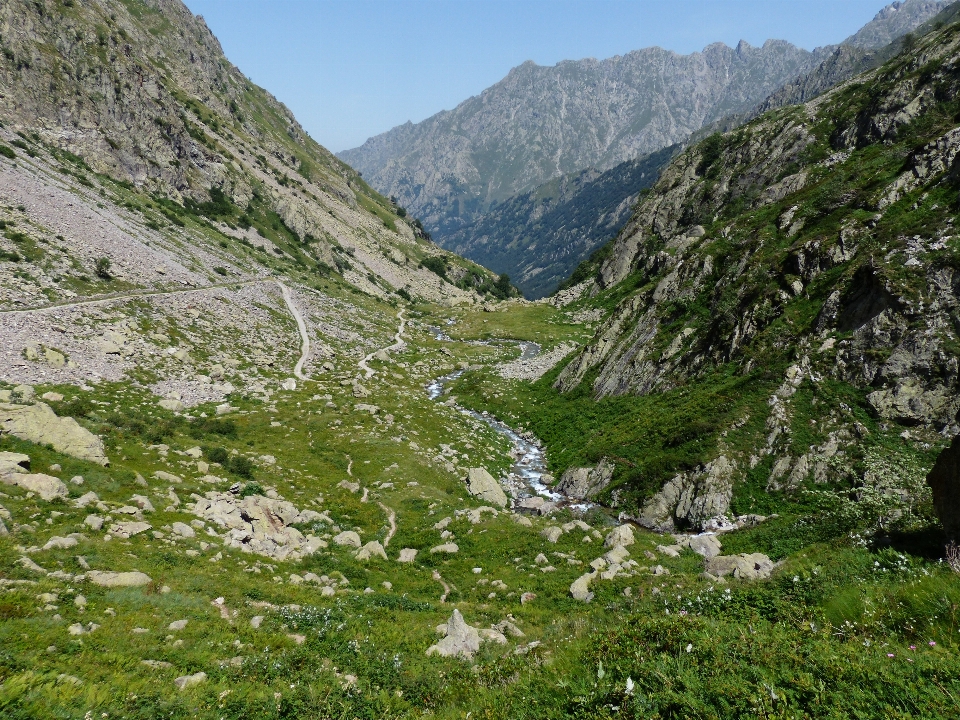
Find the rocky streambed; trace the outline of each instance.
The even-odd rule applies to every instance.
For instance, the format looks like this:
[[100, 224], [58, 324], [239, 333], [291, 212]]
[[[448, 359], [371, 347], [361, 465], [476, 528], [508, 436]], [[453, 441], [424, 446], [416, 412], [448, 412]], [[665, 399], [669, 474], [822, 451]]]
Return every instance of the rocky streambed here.
[[[544, 451], [539, 441], [527, 432], [518, 431], [486, 412], [478, 412], [461, 406], [453, 402], [452, 406], [461, 412], [482, 422], [509, 440], [512, 446], [513, 465], [508, 475], [499, 481], [517, 500], [515, 506], [519, 509], [542, 513], [548, 512], [551, 507], [564, 506], [582, 510], [587, 509], [592, 504], [574, 500], [551, 489], [547, 482], [553, 482], [547, 471]], [[428, 396], [434, 400], [439, 400], [453, 381], [462, 376], [465, 370], [461, 369], [433, 380], [426, 385]], [[487, 345], [494, 343], [516, 343], [521, 351], [520, 361], [527, 361], [541, 354], [541, 346], [534, 342], [498, 339], [476, 343]], [[444, 341], [453, 340], [438, 327], [427, 326], [435, 338]]]

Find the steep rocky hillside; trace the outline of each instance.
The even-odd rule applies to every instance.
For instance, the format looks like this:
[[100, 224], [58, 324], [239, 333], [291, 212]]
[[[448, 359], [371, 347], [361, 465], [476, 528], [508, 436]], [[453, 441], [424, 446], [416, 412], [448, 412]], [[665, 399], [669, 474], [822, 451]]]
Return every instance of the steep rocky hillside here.
[[555, 179], [532, 191], [516, 196], [494, 206], [474, 223], [443, 238], [445, 247], [497, 272], [509, 274], [514, 284], [531, 300], [553, 294], [559, 284], [568, 278], [581, 260], [616, 234], [629, 218], [640, 192], [655, 183], [661, 169], [678, 148], [672, 147], [625, 162], [607, 171], [588, 170]]
[[807, 483], [851, 483], [865, 493], [890, 480], [898, 492], [911, 493], [871, 467], [871, 452], [902, 445], [896, 456], [915, 459], [957, 432], [957, 292], [954, 277], [958, 246], [953, 228], [958, 210], [954, 163], [956, 153], [959, 25], [927, 34], [914, 49], [804, 105], [773, 111], [734, 131], [714, 135], [683, 153], [668, 167], [621, 234], [596, 260], [597, 276], [577, 288], [604, 317], [595, 336], [554, 379], [563, 394], [585, 389], [595, 398], [674, 395], [695, 403], [698, 395], [720, 393], [730, 404], [706, 413], [690, 436], [664, 439], [665, 457], [624, 463], [621, 489], [608, 489], [608, 498], [631, 496], [643, 522], [655, 526], [689, 523], [698, 527], [759, 488], [774, 491], [796, 489]]
[[939, 13], [955, 0], [897, 0], [879, 11], [873, 20], [853, 35], [844, 40], [842, 44], [859, 48], [878, 48], [887, 45]]
[[[122, 4], [16, 0], [0, 5], [0, 114], [30, 168], [61, 173], [60, 182], [106, 194], [124, 205], [128, 190], [145, 198], [126, 209], [141, 212], [163, 243], [192, 246], [193, 223], [184, 224], [184, 213], [206, 225], [209, 220], [231, 239], [228, 248], [217, 250], [226, 265], [245, 262], [254, 246], [263, 247], [311, 272], [345, 272], [350, 283], [380, 297], [400, 289], [432, 297], [466, 298], [460, 291], [419, 266], [421, 258], [441, 252], [425, 240], [419, 226], [400, 218], [395, 207], [368, 187], [353, 171], [308, 137], [287, 109], [266, 92], [252, 84], [225, 57], [212, 33], [177, 0]], [[472, 266], [452, 276], [489, 288], [489, 275]], [[113, 257], [106, 246], [99, 248], [123, 274], [134, 272], [129, 251]], [[209, 260], [193, 268], [213, 278]], [[19, 193], [30, 186], [12, 182]], [[148, 267], [147, 278], [158, 279]]]

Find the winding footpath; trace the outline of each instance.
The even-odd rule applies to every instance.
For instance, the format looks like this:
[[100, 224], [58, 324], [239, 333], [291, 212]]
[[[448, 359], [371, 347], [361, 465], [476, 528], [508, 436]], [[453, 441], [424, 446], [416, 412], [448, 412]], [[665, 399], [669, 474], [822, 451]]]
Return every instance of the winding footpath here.
[[366, 355], [363, 359], [358, 362], [358, 367], [364, 371], [366, 380], [370, 378], [377, 372], [371, 368], [367, 364], [377, 353], [382, 351], [387, 352], [401, 349], [406, 346], [406, 342], [401, 338], [405, 328], [406, 320], [403, 316], [403, 308], [397, 312], [397, 318], [401, 320], [399, 326], [394, 338], [394, 344], [374, 351]]
[[301, 355], [294, 368], [293, 372], [296, 377], [302, 380], [309, 379], [303, 372], [303, 366], [310, 354], [310, 342], [305, 323], [299, 310], [294, 303], [290, 289], [278, 279], [276, 283], [279, 287], [284, 300], [289, 310], [293, 316], [297, 324], [301, 340]]
[[378, 504], [387, 514], [390, 528], [382, 543], [383, 547], [386, 548], [397, 531], [396, 518], [395, 511], [388, 507], [382, 502], [378, 502]]

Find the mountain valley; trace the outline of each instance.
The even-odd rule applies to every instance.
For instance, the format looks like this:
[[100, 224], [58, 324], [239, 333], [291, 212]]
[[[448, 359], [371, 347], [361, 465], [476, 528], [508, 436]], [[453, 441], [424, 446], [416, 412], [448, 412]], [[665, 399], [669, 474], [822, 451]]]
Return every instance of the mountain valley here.
[[[177, 0], [13, 0], [0, 4], [0, 711], [4, 718], [518, 718], [954, 717], [960, 685], [960, 553], [956, 550], [960, 325], [960, 182], [960, 25], [950, 10], [883, 57], [850, 54], [793, 97], [693, 141], [624, 162], [605, 171], [573, 166], [511, 193], [476, 223], [488, 240], [482, 264], [462, 257], [470, 240], [460, 227], [445, 250], [431, 241], [429, 220], [371, 188], [361, 174], [312, 140], [286, 107], [232, 66], [204, 22]], [[809, 63], [798, 54], [759, 97], [722, 103], [749, 110]], [[543, 241], [549, 265], [522, 265], [529, 244]], [[525, 267], [514, 279], [535, 301], [521, 298], [500, 267]], [[911, 3], [926, 19], [944, 3]], [[740, 49], [754, 59], [787, 48]]]

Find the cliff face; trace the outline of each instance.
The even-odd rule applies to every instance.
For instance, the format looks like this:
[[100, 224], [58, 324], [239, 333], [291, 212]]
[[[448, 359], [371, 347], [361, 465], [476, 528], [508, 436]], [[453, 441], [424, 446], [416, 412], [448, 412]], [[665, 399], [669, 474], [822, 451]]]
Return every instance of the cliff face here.
[[[924, 36], [916, 48], [804, 105], [773, 111], [734, 131], [707, 138], [671, 163], [597, 267], [596, 277], [577, 289], [596, 298], [586, 303], [610, 310], [594, 338], [560, 373], [555, 386], [566, 393], [587, 382], [596, 396], [644, 395], [697, 385], [720, 373], [780, 383], [771, 386], [767, 406], [752, 409], [766, 420], [743, 440], [741, 455], [736, 458], [718, 433], [711, 446], [734, 464], [722, 481], [711, 482], [709, 468], [681, 475], [646, 505], [643, 519], [650, 524], [704, 519], [687, 515], [691, 493], [713, 507], [728, 504], [732, 485], [765, 464], [769, 490], [846, 477], [863, 435], [847, 405], [854, 396], [890, 433], [957, 432], [960, 277], [957, 273], [957, 157], [960, 147], [956, 110], [960, 73], [960, 24]], [[802, 402], [793, 397], [802, 390], [812, 394]], [[830, 459], [846, 452], [844, 463]]]

